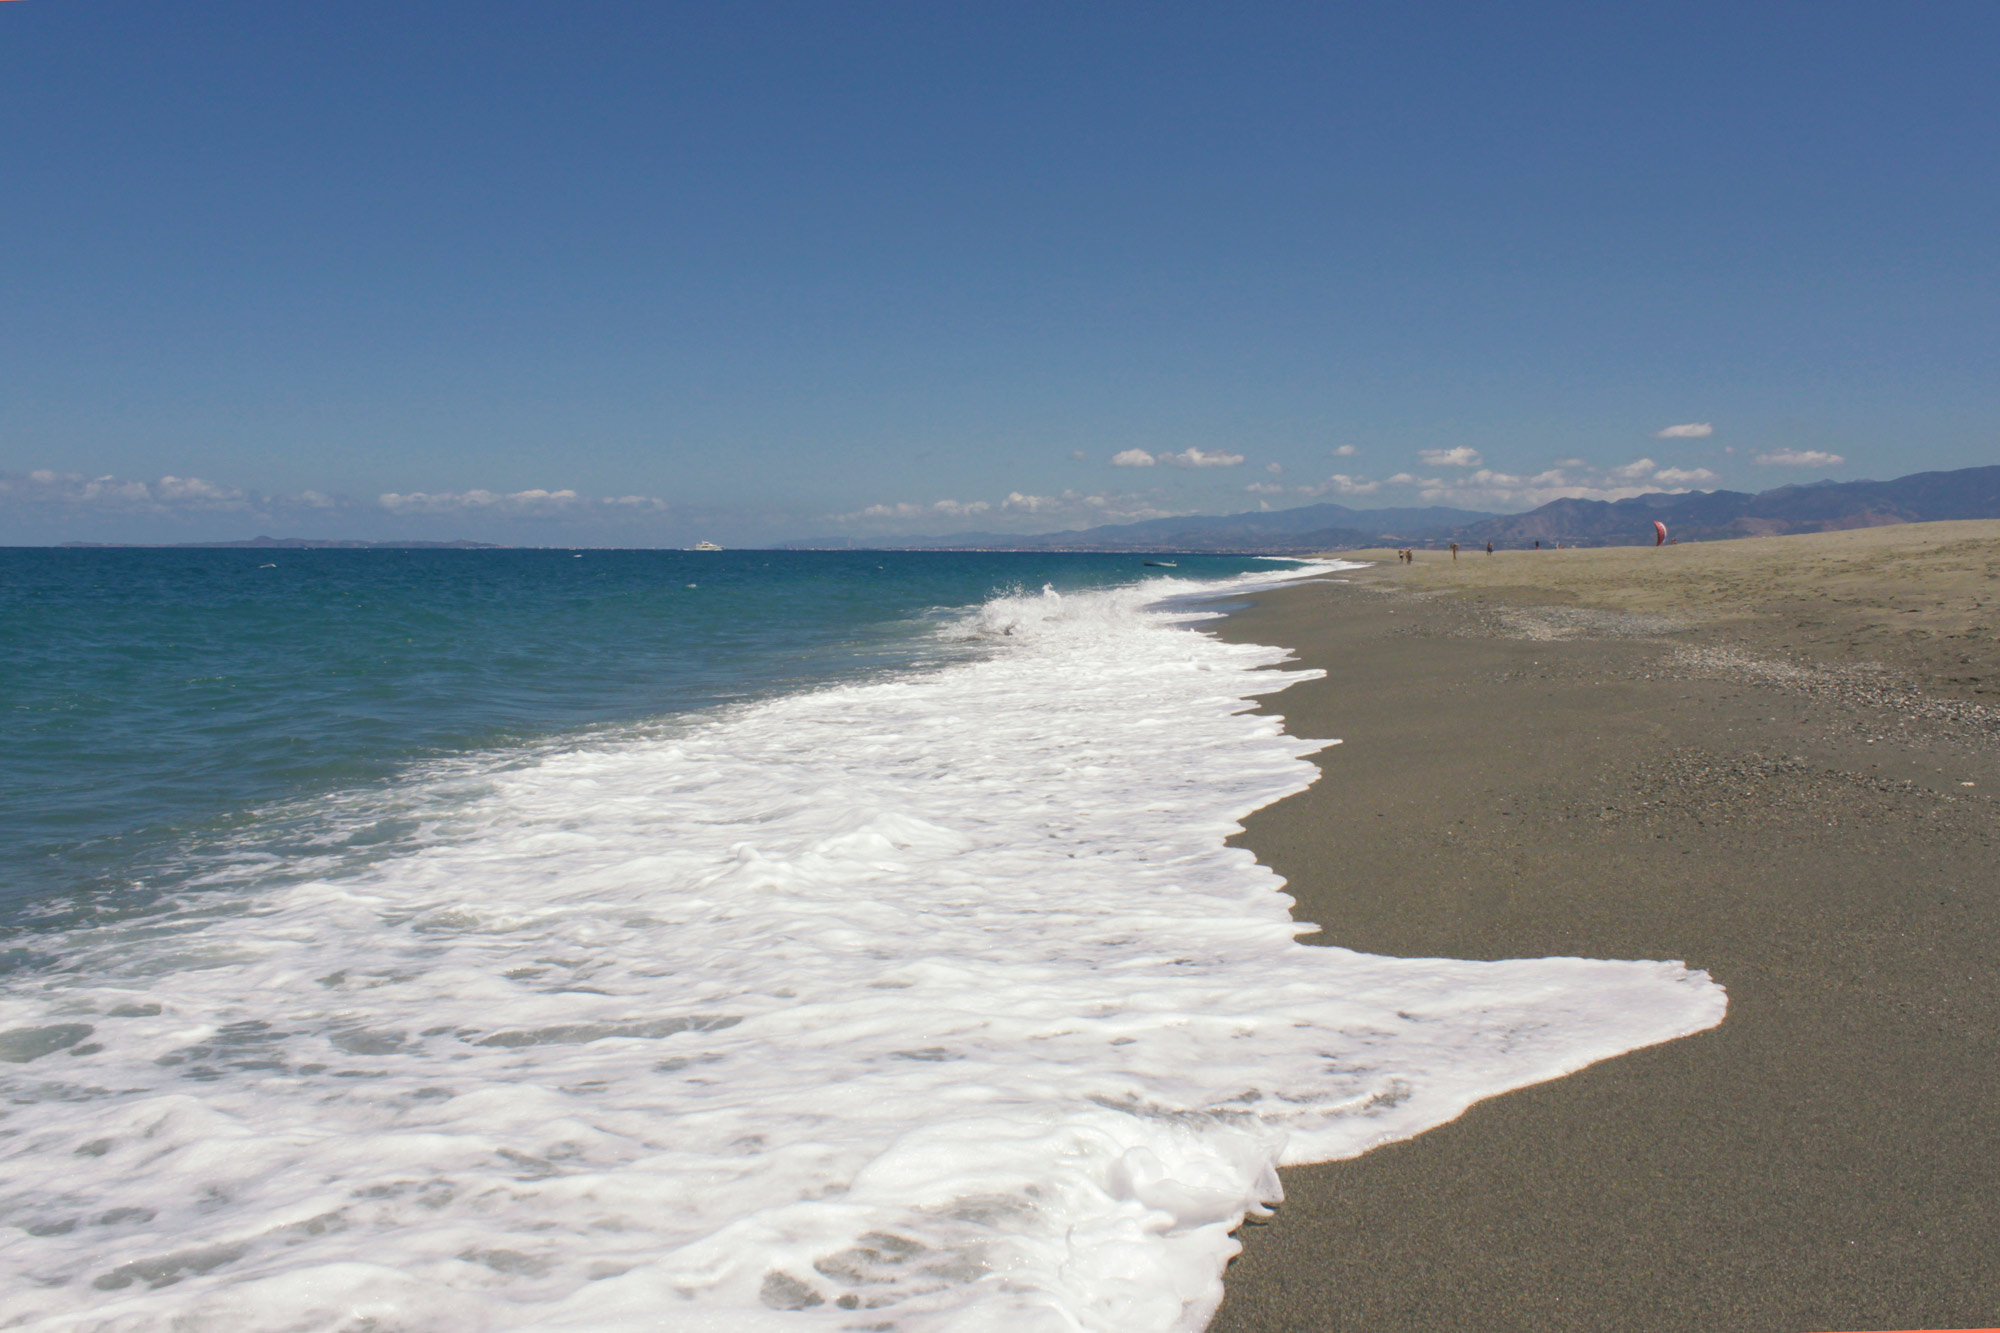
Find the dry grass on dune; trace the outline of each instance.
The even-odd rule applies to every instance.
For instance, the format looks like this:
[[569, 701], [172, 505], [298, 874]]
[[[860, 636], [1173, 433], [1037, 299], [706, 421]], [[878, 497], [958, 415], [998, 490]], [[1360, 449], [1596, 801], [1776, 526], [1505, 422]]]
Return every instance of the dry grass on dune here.
[[1413, 590], [1469, 592], [1517, 602], [1558, 602], [1666, 616], [1698, 626], [1727, 626], [1822, 659], [1881, 661], [1925, 678], [1931, 687], [1957, 694], [2000, 694], [2000, 519], [1886, 526], [1835, 532], [1674, 545], [1485, 553], [1477, 548], [1463, 549], [1455, 563], [1447, 552], [1417, 551], [1414, 566], [1400, 566], [1391, 550], [1348, 553], [1348, 557], [1378, 561], [1375, 574]]

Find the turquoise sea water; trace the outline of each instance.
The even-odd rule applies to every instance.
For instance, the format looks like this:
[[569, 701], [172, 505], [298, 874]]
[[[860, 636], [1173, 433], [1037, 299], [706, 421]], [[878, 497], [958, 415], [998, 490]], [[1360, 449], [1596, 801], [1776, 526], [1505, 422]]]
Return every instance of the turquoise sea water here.
[[1160, 571], [1131, 556], [581, 552], [41, 551], [0, 552], [0, 697], [6, 721], [0, 824], [8, 905], [0, 919], [0, 1284], [10, 1328], [515, 1329], [1190, 1330], [1207, 1321], [1242, 1217], [1278, 1196], [1278, 1164], [1345, 1157], [1455, 1117], [1473, 1100], [1719, 1021], [1721, 991], [1677, 963], [1391, 959], [1301, 945], [1281, 878], [1233, 840], [1246, 816], [1321, 777], [1307, 757], [1331, 743], [1286, 730], [1282, 691], [1320, 672], [1287, 665], [1287, 649], [1200, 634], [1218, 604], [1345, 566], [1188, 558]]
[[[409, 765], [561, 738], [584, 729], [660, 718], [941, 661], [955, 650], [934, 632], [940, 619], [1012, 588], [1099, 588], [1147, 577], [1217, 578], [1270, 564], [1241, 558], [1177, 557], [1178, 569], [1147, 568], [1139, 555], [613, 551], [404, 551], [76, 550], [0, 549], [0, 705], [8, 754], [0, 775], [0, 907], [41, 917], [122, 912], [228, 863], [241, 874], [283, 876], [295, 852], [285, 841], [317, 798], [389, 782]], [[393, 820], [344, 835], [395, 840]]]

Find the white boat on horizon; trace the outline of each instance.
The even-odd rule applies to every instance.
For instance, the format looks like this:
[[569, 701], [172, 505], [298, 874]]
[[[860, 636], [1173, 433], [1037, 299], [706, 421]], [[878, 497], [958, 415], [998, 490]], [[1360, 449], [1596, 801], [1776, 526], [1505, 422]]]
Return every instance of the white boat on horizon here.
[[696, 543], [691, 549], [695, 551], [720, 551], [725, 548], [715, 543], [704, 540]]

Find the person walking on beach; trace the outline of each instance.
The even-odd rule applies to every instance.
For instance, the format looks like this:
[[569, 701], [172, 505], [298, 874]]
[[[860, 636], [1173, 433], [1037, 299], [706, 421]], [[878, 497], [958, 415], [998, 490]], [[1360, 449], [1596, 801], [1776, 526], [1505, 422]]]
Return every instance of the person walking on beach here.
[[1485, 545], [1485, 552], [1490, 556], [1493, 552], [1494, 548], [1491, 540], [1488, 540]]
[[1458, 543], [1454, 541], [1450, 545], [1450, 549], [1452, 560], [1456, 561], [1459, 549]]

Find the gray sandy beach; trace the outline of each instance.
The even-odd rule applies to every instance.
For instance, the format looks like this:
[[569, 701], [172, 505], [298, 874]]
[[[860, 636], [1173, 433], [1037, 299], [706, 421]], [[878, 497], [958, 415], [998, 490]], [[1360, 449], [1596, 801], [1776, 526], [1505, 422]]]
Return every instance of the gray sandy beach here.
[[[1674, 958], [1708, 970], [1729, 989], [1730, 1015], [1719, 1028], [1477, 1105], [1456, 1122], [1357, 1159], [1286, 1170], [1286, 1201], [1271, 1221], [1247, 1226], [1213, 1330], [1601, 1330], [1775, 1333], [2000, 1325], [2000, 697], [1990, 599], [2000, 525], [1978, 525], [1963, 579], [1892, 576], [1878, 536], [1840, 596], [1813, 560], [1732, 602], [1715, 588], [1734, 562], [1768, 563], [1767, 542], [1715, 544], [1640, 577], [1564, 583], [1527, 553], [1471, 569], [1391, 564], [1271, 594], [1226, 622], [1227, 638], [1287, 645], [1329, 675], [1270, 699], [1295, 734], [1339, 738], [1315, 787], [1252, 817], [1242, 841], [1286, 878], [1314, 942], [1404, 956]], [[1859, 550], [1860, 534], [1829, 534], [1772, 550], [1838, 562]], [[1568, 570], [1615, 571], [1636, 552], [1564, 552]], [[1925, 621], [1893, 620], [1892, 602], [1932, 595]]]

